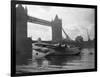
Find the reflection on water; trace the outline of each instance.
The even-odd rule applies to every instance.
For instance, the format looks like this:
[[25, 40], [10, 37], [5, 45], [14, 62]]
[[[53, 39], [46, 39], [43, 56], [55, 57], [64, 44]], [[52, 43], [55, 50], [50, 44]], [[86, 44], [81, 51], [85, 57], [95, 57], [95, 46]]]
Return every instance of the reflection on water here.
[[[94, 56], [95, 52], [94, 54], [94, 48], [90, 48], [92, 49], [84, 49], [82, 50], [80, 55], [74, 56], [64, 56], [66, 55], [62, 56], [53, 56], [44, 58], [38, 59], [34, 61], [32, 61], [32, 63], [26, 66], [17, 67], [17, 70], [21, 69], [20, 70], [20, 71], [35, 72], [47, 71], [62, 70], [70, 70], [85, 69], [90, 69], [94, 68]], [[40, 67], [43, 67], [41, 70]]]
[[70, 62], [77, 61], [79, 61], [81, 58], [81, 56], [56, 56], [52, 57], [52, 58], [48, 60], [51, 65], [61, 65], [61, 66], [65, 65]]
[[[45, 62], [47, 63], [48, 62], [48, 65], [54, 65], [63, 67], [67, 67], [68, 68], [67, 66], [73, 66], [75, 68], [85, 69], [85, 68], [89, 69], [87, 68], [94, 68], [94, 49], [93, 48], [91, 49], [84, 49], [82, 50], [80, 55], [72, 56], [65, 56], [67, 55], [61, 56], [56, 56], [46, 57], [46, 60], [41, 61], [44, 62], [41, 64], [45, 64]], [[71, 69], [74, 69], [72, 68], [68, 67]], [[46, 61], [47, 61], [47, 62], [46, 62]]]

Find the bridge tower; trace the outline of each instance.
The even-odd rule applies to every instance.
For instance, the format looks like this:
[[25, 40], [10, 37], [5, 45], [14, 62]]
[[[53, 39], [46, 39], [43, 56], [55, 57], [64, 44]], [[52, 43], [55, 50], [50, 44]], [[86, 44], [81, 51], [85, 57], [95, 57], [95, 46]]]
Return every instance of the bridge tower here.
[[17, 8], [16, 6], [16, 64], [20, 64], [19, 65], [23, 64], [27, 64], [28, 63], [28, 59], [31, 59], [32, 57], [32, 40], [31, 39], [27, 37], [27, 8], [24, 8], [20, 3]]
[[52, 22], [51, 20], [52, 33], [52, 41], [54, 42], [58, 42], [62, 41], [62, 20], [57, 17], [59, 16], [56, 15], [54, 20]]

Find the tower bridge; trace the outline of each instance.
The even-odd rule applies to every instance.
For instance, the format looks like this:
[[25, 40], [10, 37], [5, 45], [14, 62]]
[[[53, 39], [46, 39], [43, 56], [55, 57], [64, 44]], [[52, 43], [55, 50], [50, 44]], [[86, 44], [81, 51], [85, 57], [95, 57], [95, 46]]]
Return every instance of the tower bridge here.
[[28, 38], [27, 35], [27, 22], [29, 22], [42, 25], [51, 27], [52, 29], [52, 41], [54, 42], [58, 42], [62, 40], [62, 20], [58, 18], [57, 14], [55, 18], [55, 19], [51, 21], [49, 21], [41, 19], [34, 17], [28, 15], [27, 11], [28, 11], [26, 7], [25, 8], [20, 4], [19, 3], [17, 8], [16, 6], [16, 56], [17, 54], [16, 59], [17, 62], [15, 63], [19, 64], [23, 64], [27, 63], [27, 60], [31, 58], [32, 58], [32, 39]]
[[[28, 22], [29, 22], [42, 25], [51, 27], [52, 29], [52, 42], [58, 42], [62, 40], [62, 23], [61, 19], [59, 19], [57, 15], [56, 15], [55, 19], [51, 21], [49, 21], [37, 18], [36, 17], [28, 16]], [[34, 26], [34, 25], [33, 24], [33, 26]]]
[[[49, 21], [37, 18], [36, 17], [28, 16], [28, 20], [27, 21], [32, 23], [39, 24], [44, 26], [48, 26], [52, 28], [52, 41], [54, 42], [58, 42], [62, 40], [62, 23], [61, 19], [59, 19], [57, 15], [56, 15], [55, 19], [51, 21]], [[33, 26], [34, 26], [34, 25], [33, 24]]]

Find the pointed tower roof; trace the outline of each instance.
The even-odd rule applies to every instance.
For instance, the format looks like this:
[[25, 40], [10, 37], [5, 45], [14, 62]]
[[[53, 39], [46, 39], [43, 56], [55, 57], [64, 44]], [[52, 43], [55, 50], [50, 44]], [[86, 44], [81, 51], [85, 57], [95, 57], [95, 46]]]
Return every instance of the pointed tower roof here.
[[24, 10], [24, 6], [23, 8], [22, 4], [18, 4], [18, 5], [17, 9], [21, 11]]
[[18, 4], [18, 8], [23, 8], [22, 4]]
[[58, 16], [57, 13], [55, 18], [59, 19], [58, 18]]
[[57, 14], [56, 13], [55, 20], [58, 20], [59, 19]]

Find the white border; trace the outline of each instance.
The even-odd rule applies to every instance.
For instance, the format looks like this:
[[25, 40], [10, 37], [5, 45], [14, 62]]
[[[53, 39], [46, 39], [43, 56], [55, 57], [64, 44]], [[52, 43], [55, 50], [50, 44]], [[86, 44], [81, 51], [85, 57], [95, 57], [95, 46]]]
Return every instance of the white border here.
[[[11, 18], [10, 20], [11, 16], [10, 9], [11, 9], [10, 4], [10, 0], [1, 0], [0, 3], [0, 77], [6, 77], [10, 76], [10, 64], [11, 66], [10, 62], [10, 58], [11, 54], [10, 56], [11, 52], [10, 54], [11, 50], [10, 51], [11, 46], [10, 45], [11, 43], [10, 38], [11, 40], [10, 36], [11, 32], [10, 34], [11, 28]], [[100, 16], [100, 4], [99, 0], [32, 0], [35, 1], [52, 2], [61, 3], [66, 3], [81, 4], [96, 5], [98, 5], [98, 15], [99, 13], [98, 18], [98, 33], [100, 33], [100, 29], [99, 31], [100, 27], [99, 26], [100, 22], [99, 24]], [[63, 74], [47, 75], [39, 75], [42, 77], [54, 77], [52, 76], [61, 77], [67, 77], [65, 76], [70, 77], [99, 77], [100, 70], [99, 70], [98, 68], [98, 72], [91, 72], [77, 73]], [[99, 48], [98, 49], [98, 59], [100, 58]], [[98, 66], [99, 69], [100, 62], [100, 60], [98, 60]], [[98, 36], [98, 38], [99, 40], [100, 38], [100, 36]], [[100, 43], [100, 41], [98, 40], [98, 43]], [[26, 0], [29, 1], [33, 1], [31, 0]], [[31, 76], [26, 76], [29, 77]], [[97, 45], [99, 46], [99, 44]], [[39, 77], [38, 75], [37, 77]]]

